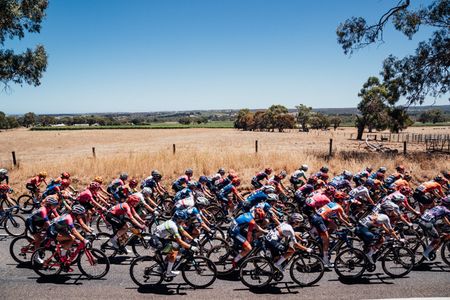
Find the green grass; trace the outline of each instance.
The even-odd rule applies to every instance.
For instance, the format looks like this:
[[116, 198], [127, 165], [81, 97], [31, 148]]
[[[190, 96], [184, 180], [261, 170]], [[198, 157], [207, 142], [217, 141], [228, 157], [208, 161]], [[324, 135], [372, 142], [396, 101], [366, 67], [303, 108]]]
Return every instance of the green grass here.
[[212, 121], [207, 123], [197, 124], [184, 125], [177, 123], [158, 123], [147, 125], [133, 125], [99, 126], [76, 126], [54, 127], [49, 126], [35, 127], [31, 128], [30, 130], [37, 131], [49, 131], [72, 130], [93, 130], [116, 129], [176, 129], [199, 128], [233, 128], [233, 121]]

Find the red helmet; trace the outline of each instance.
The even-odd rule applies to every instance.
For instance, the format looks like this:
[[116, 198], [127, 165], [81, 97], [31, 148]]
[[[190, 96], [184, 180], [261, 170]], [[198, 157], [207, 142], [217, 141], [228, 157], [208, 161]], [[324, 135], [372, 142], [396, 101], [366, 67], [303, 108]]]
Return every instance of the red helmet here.
[[269, 175], [272, 173], [273, 169], [269, 167], [270, 168], [265, 168], [264, 173], [265, 173]]
[[61, 182], [61, 186], [65, 188], [70, 186], [71, 183], [70, 180], [66, 179], [63, 179]]
[[101, 185], [97, 182], [91, 182], [88, 188], [91, 190], [96, 190], [100, 189]]
[[406, 186], [402, 186], [404, 187], [400, 188], [399, 192], [405, 196], [410, 196], [412, 193], [412, 189]]
[[232, 184], [238, 186], [240, 185], [241, 181], [238, 177], [236, 177], [232, 179]]
[[5, 193], [9, 192], [10, 190], [10, 186], [7, 184], [1, 184], [0, 187], [0, 192]]
[[138, 185], [138, 181], [135, 179], [131, 179], [129, 182], [129, 186], [132, 188], [136, 187]]
[[256, 208], [254, 211], [255, 217], [259, 219], [264, 219], [266, 214], [265, 213], [263, 209], [261, 208]]
[[133, 194], [129, 196], [128, 195], [127, 202], [128, 203], [133, 206], [137, 205], [140, 201], [140, 199], [138, 195], [134, 194]]
[[61, 178], [64, 179], [69, 179], [70, 178], [70, 174], [68, 172], [64, 172], [61, 174]]

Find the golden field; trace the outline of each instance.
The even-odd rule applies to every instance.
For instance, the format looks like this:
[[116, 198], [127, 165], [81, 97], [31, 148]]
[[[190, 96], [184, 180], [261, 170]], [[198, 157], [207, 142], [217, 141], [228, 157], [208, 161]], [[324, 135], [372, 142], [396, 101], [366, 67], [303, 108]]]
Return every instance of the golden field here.
[[[18, 194], [23, 191], [24, 181], [41, 170], [46, 170], [52, 178], [64, 170], [73, 174], [75, 186], [81, 187], [86, 184], [95, 176], [100, 175], [109, 181], [122, 171], [126, 171], [132, 176], [141, 179], [149, 174], [152, 169], [158, 169], [163, 173], [166, 185], [173, 179], [182, 174], [187, 167], [193, 168], [195, 176], [214, 173], [219, 167], [236, 170], [243, 180], [246, 187], [254, 173], [269, 165], [276, 170], [286, 169], [290, 173], [304, 163], [309, 165], [312, 172], [327, 164], [334, 175], [344, 169], [356, 172], [368, 165], [376, 167], [383, 165], [392, 170], [396, 164], [402, 163], [411, 171], [415, 179], [420, 181], [433, 176], [442, 170], [450, 168], [449, 155], [426, 155], [424, 144], [408, 144], [408, 155], [391, 156], [369, 153], [363, 148], [363, 143], [349, 139], [351, 133], [355, 136], [356, 130], [352, 128], [340, 128], [336, 131], [302, 133], [293, 130], [289, 132], [244, 132], [231, 129], [182, 129], [55, 131], [31, 131], [23, 129], [0, 132], [0, 165], [10, 170], [11, 184]], [[411, 133], [449, 134], [450, 127], [429, 128], [414, 127], [407, 130]], [[333, 139], [334, 157], [327, 161], [330, 137]], [[11, 151], [16, 151], [19, 167], [12, 168]], [[387, 143], [390, 147], [398, 149], [402, 153], [402, 143]], [[255, 154], [255, 140], [258, 140], [259, 152]], [[92, 147], [96, 147], [96, 159], [92, 154]], [[176, 144], [176, 155], [172, 151], [172, 144]]]

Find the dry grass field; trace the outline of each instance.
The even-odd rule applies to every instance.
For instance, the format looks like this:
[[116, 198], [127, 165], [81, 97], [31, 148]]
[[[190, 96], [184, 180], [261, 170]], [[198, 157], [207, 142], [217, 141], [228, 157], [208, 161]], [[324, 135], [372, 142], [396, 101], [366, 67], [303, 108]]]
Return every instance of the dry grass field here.
[[[326, 163], [334, 173], [347, 169], [353, 171], [358, 171], [367, 165], [377, 166], [384, 165], [392, 169], [397, 163], [403, 163], [410, 169], [416, 180], [421, 180], [432, 176], [444, 169], [450, 169], [449, 155], [428, 155], [424, 153], [425, 144], [408, 144], [408, 155], [389, 156], [369, 153], [361, 147], [361, 142], [349, 140], [350, 134], [355, 134], [355, 128], [343, 128], [336, 131], [301, 133], [294, 131], [282, 133], [258, 132], [243, 132], [232, 129], [109, 130], [71, 131], [31, 131], [23, 129], [0, 132], [0, 165], [11, 170], [11, 184], [18, 193], [22, 191], [23, 183], [26, 179], [41, 170], [46, 170], [50, 176], [56, 177], [62, 171], [67, 171], [74, 175], [75, 186], [82, 186], [95, 176], [100, 175], [109, 180], [122, 171], [126, 171], [132, 176], [140, 179], [149, 174], [151, 169], [157, 169], [163, 172], [167, 184], [187, 167], [192, 167], [196, 175], [213, 173], [220, 167], [235, 169], [244, 180], [244, 188], [254, 173], [269, 165], [277, 170], [285, 169], [290, 173], [301, 164], [306, 163], [314, 171]], [[424, 128], [415, 127], [407, 130], [411, 133], [424, 133], [446, 134], [450, 133], [450, 127]], [[336, 154], [328, 161], [329, 138], [333, 138], [333, 149]], [[11, 151], [16, 152], [19, 164], [18, 168], [12, 168]], [[395, 148], [402, 152], [402, 143], [387, 143], [390, 147]], [[259, 152], [255, 154], [255, 140], [258, 140]], [[172, 144], [176, 144], [176, 155], [172, 153]], [[92, 154], [92, 147], [96, 147], [96, 159]]]

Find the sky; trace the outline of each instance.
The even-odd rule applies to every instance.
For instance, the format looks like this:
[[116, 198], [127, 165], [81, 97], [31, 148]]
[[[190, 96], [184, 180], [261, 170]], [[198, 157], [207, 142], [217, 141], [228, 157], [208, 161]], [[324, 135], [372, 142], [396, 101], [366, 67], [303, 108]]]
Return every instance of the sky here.
[[[353, 16], [364, 16], [369, 22], [374, 21], [397, 2], [393, 0], [329, 0], [317, 1], [295, 0], [77, 0], [51, 0], [40, 34], [28, 34], [25, 39], [7, 41], [4, 46], [17, 52], [43, 44], [49, 56], [47, 69], [39, 87], [12, 85], [9, 91], [0, 93], [0, 110], [8, 114], [18, 114], [30, 111], [41, 114], [50, 113], [131, 112], [213, 109], [265, 108], [273, 104], [282, 104], [289, 108], [302, 104], [318, 108], [341, 107], [355, 107], [359, 101], [357, 93], [369, 76], [378, 76], [384, 58], [391, 54], [401, 57], [413, 53], [419, 41], [427, 39], [430, 30], [421, 30], [412, 41], [392, 29], [385, 30], [384, 43], [365, 48], [347, 57], [338, 44], [335, 31], [339, 23]], [[427, 99], [426, 104], [449, 104], [447, 96], [440, 99]]]

